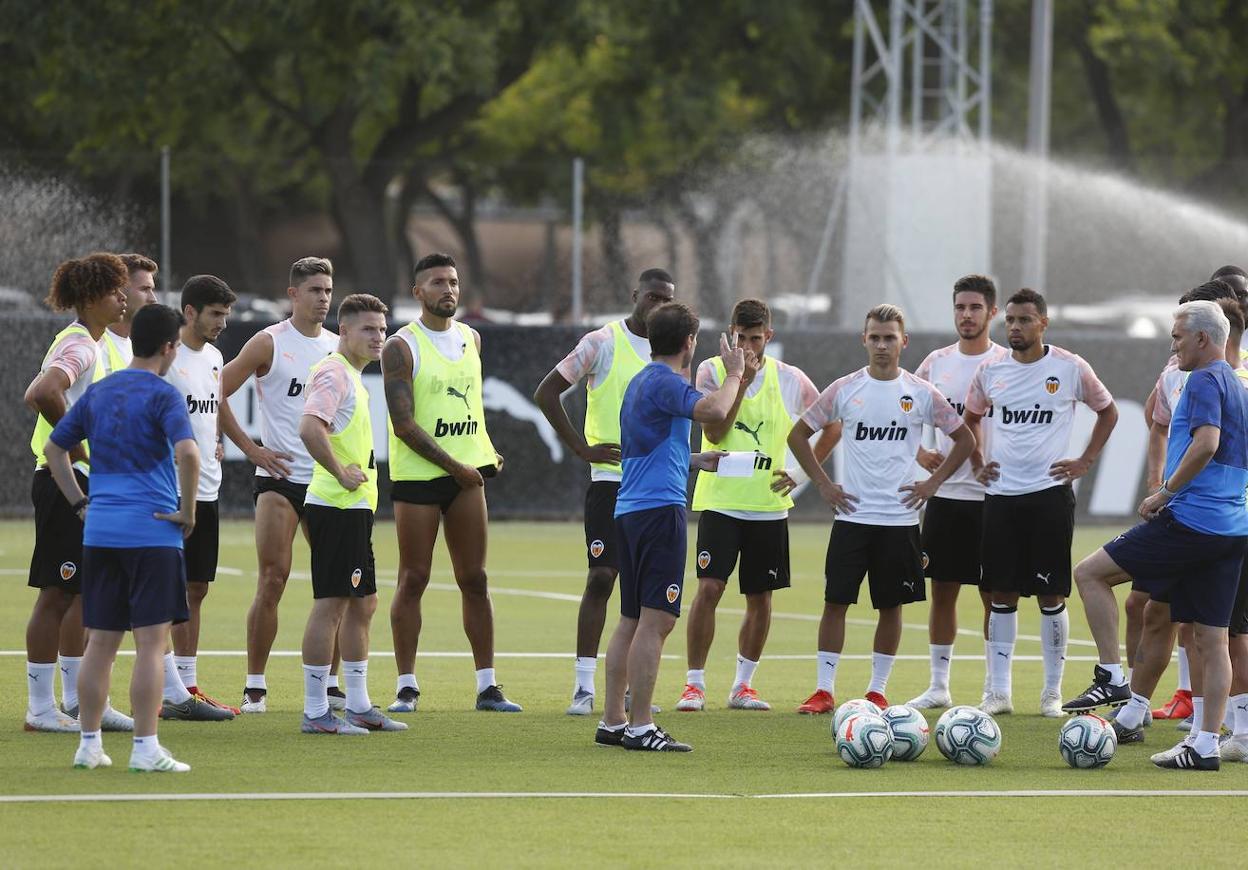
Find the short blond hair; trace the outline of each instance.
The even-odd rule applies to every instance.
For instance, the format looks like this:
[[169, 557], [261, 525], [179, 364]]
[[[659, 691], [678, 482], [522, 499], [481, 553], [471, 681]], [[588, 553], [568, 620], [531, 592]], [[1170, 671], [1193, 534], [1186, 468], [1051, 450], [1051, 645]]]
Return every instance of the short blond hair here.
[[905, 326], [904, 315], [900, 307], [892, 304], [884, 303], [871, 308], [867, 313], [864, 322], [864, 334], [867, 322], [874, 320], [880, 323], [897, 322], [900, 326], [901, 331], [905, 333]]

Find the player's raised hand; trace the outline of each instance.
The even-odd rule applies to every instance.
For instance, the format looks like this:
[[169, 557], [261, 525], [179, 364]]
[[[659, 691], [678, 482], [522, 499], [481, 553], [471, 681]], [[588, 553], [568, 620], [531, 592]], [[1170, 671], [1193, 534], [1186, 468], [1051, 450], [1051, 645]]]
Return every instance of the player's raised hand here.
[[1000, 463], [993, 461], [985, 464], [975, 472], [975, 479], [982, 485], [987, 485], [999, 479], [1000, 475]]
[[748, 387], [753, 381], [756, 375], [762, 366], [762, 360], [757, 357], [752, 350], [745, 350], [743, 353], [744, 357], [743, 361], [744, 365], [741, 383], [743, 388]]
[[367, 474], [363, 471], [359, 465], [354, 463], [345, 467], [342, 472], [337, 478], [340, 484], [348, 491], [353, 491], [368, 480]]
[[619, 464], [621, 460], [621, 445], [614, 443], [603, 443], [589, 445], [579, 453], [580, 458], [591, 464], [607, 463], [612, 464]]
[[731, 345], [726, 334], [720, 333], [720, 356], [725, 368], [726, 376], [735, 375], [739, 377], [743, 377], [745, 365], [743, 349]]
[[284, 479], [290, 474], [289, 462], [293, 461], [293, 456], [287, 452], [276, 451], [257, 445], [247, 455], [247, 459], [254, 465], [275, 478]]
[[848, 493], [838, 484], [829, 482], [819, 484], [819, 491], [824, 500], [833, 510], [835, 514], [852, 514], [856, 509], [855, 504], [859, 501], [858, 497]]
[[919, 465], [925, 470], [930, 473], [935, 472], [944, 461], [946, 457], [943, 453], [937, 450], [930, 450], [920, 447], [917, 454], [916, 459]]
[[1076, 459], [1065, 459], [1054, 462], [1050, 467], [1050, 476], [1062, 482], [1069, 483], [1087, 474], [1091, 467], [1091, 462], [1081, 458]]

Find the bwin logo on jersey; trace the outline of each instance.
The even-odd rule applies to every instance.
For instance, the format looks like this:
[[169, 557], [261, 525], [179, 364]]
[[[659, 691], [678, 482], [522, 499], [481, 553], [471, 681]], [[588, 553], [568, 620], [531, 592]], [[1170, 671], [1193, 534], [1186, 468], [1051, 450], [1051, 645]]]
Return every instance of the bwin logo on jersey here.
[[440, 417], [436, 420], [433, 434], [435, 438], [441, 438], [449, 436], [476, 435], [480, 424], [469, 415], [468, 419], [464, 421], [446, 422]]
[[889, 426], [869, 426], [860, 422], [856, 424], [855, 435], [855, 441], [902, 441], [906, 440], [908, 428], [904, 426], [898, 426], [896, 421], [890, 421]]
[[1041, 410], [1039, 404], [1035, 404], [1032, 409], [1013, 411], [1003, 405], [1002, 410], [1001, 423], [1005, 425], [1018, 424], [1032, 424], [1045, 425], [1053, 423], [1053, 410]]
[[899, 405], [903, 413], [909, 414], [913, 408], [914, 404], [913, 397], [907, 394], [900, 397], [899, 401]]
[[761, 442], [759, 437], [759, 433], [762, 427], [765, 423], [765, 420], [761, 420], [754, 429], [750, 429], [746, 424], [740, 421], [734, 422], [734, 430], [746, 432], [752, 438], [757, 446], [761, 446]]
[[1060, 388], [1060, 381], [1057, 377], [1051, 376], [1045, 380], [1045, 390], [1051, 395], [1055, 395]]
[[185, 398], [187, 406], [188, 414], [217, 414], [219, 406], [219, 401], [215, 398], [215, 394], [210, 394], [209, 398], [204, 400], [197, 399], [193, 396], [188, 394]]
[[301, 395], [304, 388], [304, 384], [300, 383], [293, 376], [288, 387], [287, 397], [297, 397]]

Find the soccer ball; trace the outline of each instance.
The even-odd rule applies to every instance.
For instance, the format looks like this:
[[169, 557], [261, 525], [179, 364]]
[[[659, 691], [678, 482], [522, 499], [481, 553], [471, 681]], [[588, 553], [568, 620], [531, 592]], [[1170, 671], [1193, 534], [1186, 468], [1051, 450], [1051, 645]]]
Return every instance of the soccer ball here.
[[850, 767], [863, 768], [877, 768], [892, 758], [894, 749], [893, 740], [887, 724], [882, 717], [868, 713], [847, 716], [837, 734], [837, 750], [843, 761]]
[[919, 758], [929, 743], [929, 727], [926, 720], [918, 710], [905, 705], [893, 705], [883, 710], [882, 717], [888, 726], [893, 742], [893, 759], [901, 761], [911, 761]]
[[1000, 752], [1002, 741], [1000, 729], [991, 716], [975, 707], [963, 705], [948, 709], [939, 719], [935, 729], [935, 741], [940, 752], [950, 760], [962, 765], [985, 765], [992, 761]]
[[859, 712], [878, 716], [881, 712], [880, 708], [873, 703], [864, 699], [854, 699], [845, 702], [838, 706], [833, 714], [832, 727], [832, 734], [835, 739], [839, 733], [840, 727], [849, 716]]
[[1059, 747], [1062, 757], [1072, 768], [1081, 769], [1099, 768], [1108, 764], [1114, 756], [1117, 748], [1117, 737], [1110, 723], [1097, 715], [1088, 714], [1071, 718], [1061, 727], [1059, 735]]

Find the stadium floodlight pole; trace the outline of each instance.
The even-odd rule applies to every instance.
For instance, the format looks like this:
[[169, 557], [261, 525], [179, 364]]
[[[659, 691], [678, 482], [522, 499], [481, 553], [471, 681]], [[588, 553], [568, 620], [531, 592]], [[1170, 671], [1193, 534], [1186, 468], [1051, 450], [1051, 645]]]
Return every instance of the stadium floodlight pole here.
[[574, 157], [572, 166], [573, 174], [572, 205], [572, 296], [571, 314], [573, 322], [579, 324], [583, 317], [583, 276], [582, 272], [583, 256], [584, 179], [584, 160], [580, 157]]
[[1026, 194], [1023, 264], [1022, 275], [1024, 285], [1046, 291], [1047, 227], [1047, 170], [1049, 149], [1053, 16], [1052, 0], [1033, 0], [1032, 17], [1027, 150], [1034, 163], [1034, 170], [1030, 173]]
[[170, 146], [162, 146], [161, 151], [160, 176], [161, 195], [161, 259], [160, 263], [161, 291], [165, 294], [170, 293], [171, 259], [171, 206], [170, 183]]

